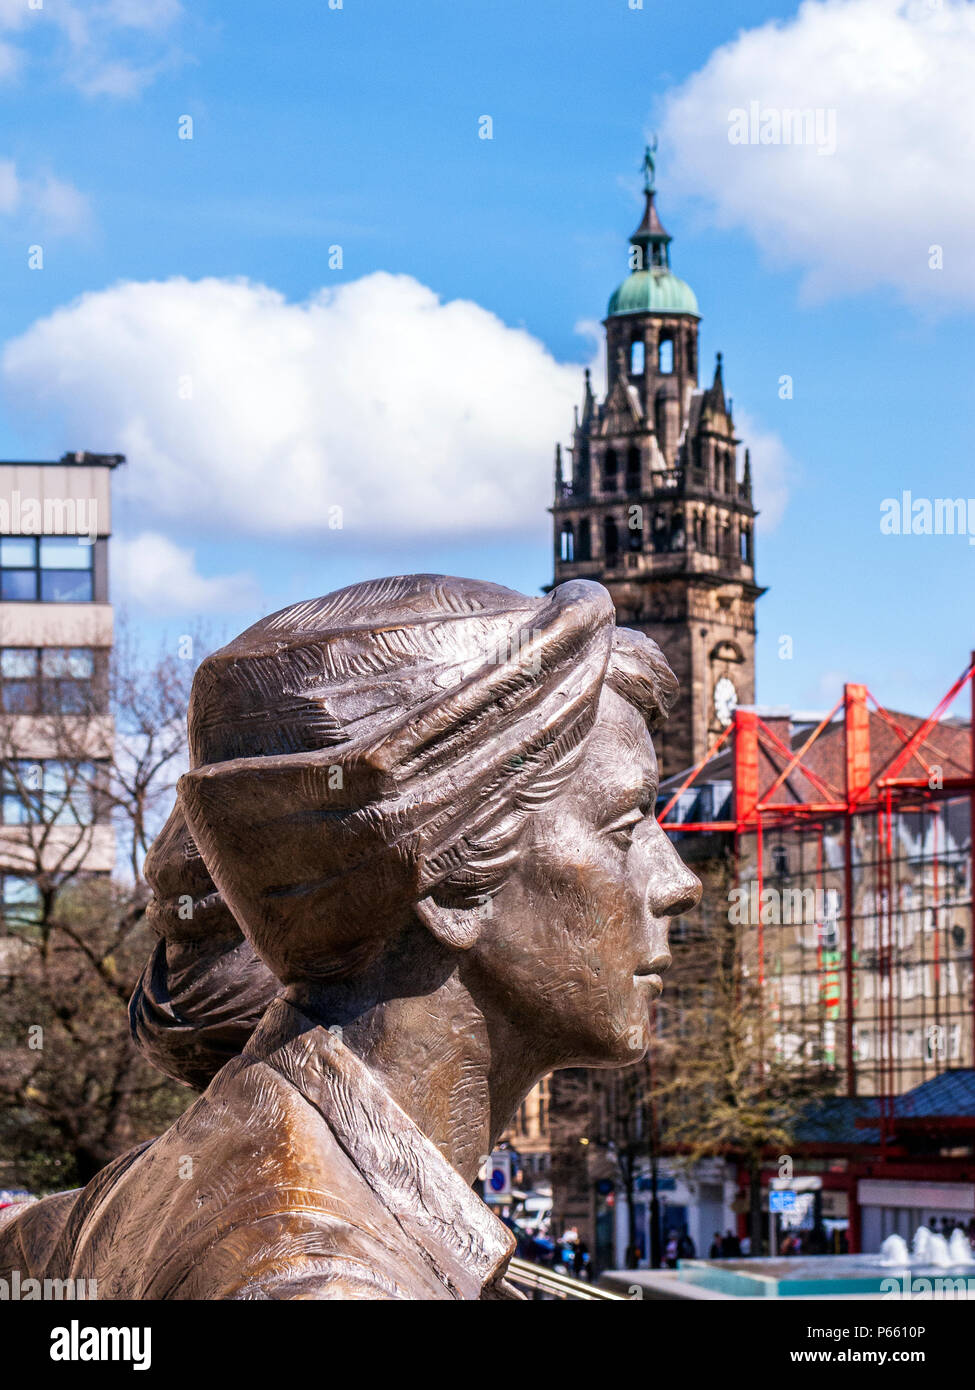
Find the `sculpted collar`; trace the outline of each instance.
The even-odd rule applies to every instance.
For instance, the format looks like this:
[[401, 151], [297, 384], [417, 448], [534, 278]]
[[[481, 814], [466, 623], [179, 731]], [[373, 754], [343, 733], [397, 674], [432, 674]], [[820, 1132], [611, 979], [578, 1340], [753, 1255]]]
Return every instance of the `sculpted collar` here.
[[326, 1028], [316, 1024], [290, 1002], [279, 998], [271, 1004], [244, 1051], [246, 1056], [259, 1058], [286, 1078], [325, 1119], [338, 1142], [374, 1192], [443, 1283], [461, 1299], [475, 1299], [500, 1280], [517, 1243], [511, 1233], [490, 1211], [443, 1155], [387, 1093], [367, 1065]]

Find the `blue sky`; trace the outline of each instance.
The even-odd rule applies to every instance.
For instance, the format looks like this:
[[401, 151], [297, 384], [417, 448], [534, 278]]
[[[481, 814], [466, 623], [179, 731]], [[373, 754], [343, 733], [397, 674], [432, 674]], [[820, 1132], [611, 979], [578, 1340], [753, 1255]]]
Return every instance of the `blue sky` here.
[[[147, 629], [181, 633], [202, 621], [227, 636], [263, 612], [363, 577], [414, 569], [476, 574], [534, 592], [551, 577], [547, 504], [555, 438], [563, 439], [607, 297], [625, 272], [626, 238], [639, 216], [638, 167], [646, 131], [661, 131], [658, 184], [676, 272], [693, 285], [702, 309], [702, 365], [724, 351], [726, 385], [755, 446], [767, 505], [757, 533], [758, 579], [770, 589], [759, 605], [758, 694], [762, 703], [827, 708], [844, 678], [862, 680], [891, 706], [926, 712], [959, 671], [975, 640], [970, 593], [975, 551], [965, 536], [882, 536], [879, 504], [888, 496], [975, 497], [971, 450], [973, 100], [965, 74], [975, 56], [974, 5], [962, 0], [833, 0], [665, 5], [659, 0], [539, 0], [483, 5], [307, 0], [275, 7], [153, 0], [45, 1], [41, 11], [0, 2], [0, 222], [3, 458], [56, 457], [71, 447], [128, 453], [118, 478], [116, 596]], [[837, 151], [733, 147], [724, 127], [728, 109], [754, 101], [834, 110]], [[30, 245], [43, 246], [43, 270], [28, 269]], [[780, 635], [793, 637], [794, 659], [778, 659]], [[493, 140], [477, 138], [482, 115], [493, 118]], [[329, 530], [327, 507], [339, 505], [344, 525]], [[782, 374], [793, 377], [793, 399], [779, 398]], [[192, 140], [177, 138], [183, 115], [192, 116]], [[943, 268], [928, 267], [933, 245], [942, 246]]]

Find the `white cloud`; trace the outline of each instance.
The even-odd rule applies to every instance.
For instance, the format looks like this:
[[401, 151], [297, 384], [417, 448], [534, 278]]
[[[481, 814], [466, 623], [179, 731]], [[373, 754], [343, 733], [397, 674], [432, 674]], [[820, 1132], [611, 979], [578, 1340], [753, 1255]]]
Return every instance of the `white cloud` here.
[[[720, 224], [749, 231], [773, 263], [800, 267], [806, 294], [817, 296], [888, 286], [913, 303], [937, 306], [975, 302], [975, 182], [970, 175], [975, 156], [975, 5], [971, 0], [804, 0], [794, 17], [745, 31], [713, 53], [705, 66], [666, 98], [661, 142], [668, 153], [668, 184], [709, 201]], [[752, 102], [761, 110], [821, 110], [821, 144], [828, 149], [829, 112], [835, 113], [836, 153], [818, 153], [815, 144], [730, 144], [731, 112], [752, 110]], [[930, 247], [943, 247], [943, 270], [929, 268]]]
[[20, 204], [21, 192], [21, 186], [14, 162], [3, 158], [0, 162], [0, 215], [8, 216], [16, 212]]
[[21, 175], [14, 161], [0, 158], [0, 215], [17, 221], [19, 228], [28, 234], [63, 235], [79, 232], [88, 225], [90, 218], [90, 202], [75, 186], [48, 173], [30, 176]]
[[0, 81], [19, 74], [28, 58], [36, 58], [38, 68], [59, 73], [86, 96], [133, 97], [151, 83], [160, 73], [181, 59], [170, 34], [186, 14], [180, 0], [56, 0], [38, 8], [29, 8], [26, 0], [0, 0], [0, 31], [5, 37], [0, 43]]
[[165, 536], [151, 532], [144, 532], [131, 539], [116, 536], [112, 549], [113, 589], [122, 599], [156, 615], [179, 615], [239, 611], [248, 607], [258, 607], [260, 598], [258, 586], [253, 576], [246, 573], [206, 577], [198, 572], [193, 551], [178, 546]]
[[759, 536], [775, 528], [783, 516], [788, 499], [790, 482], [796, 477], [797, 466], [780, 437], [773, 432], [762, 428], [747, 411], [735, 406], [735, 430], [750, 452], [754, 505], [760, 513]]
[[15, 46], [5, 41], [0, 41], [0, 81], [8, 81], [15, 77], [20, 67], [20, 54]]
[[470, 301], [447, 302], [410, 277], [379, 272], [293, 305], [265, 285], [213, 279], [121, 284], [58, 310], [6, 346], [1, 364], [13, 409], [34, 410], [64, 437], [86, 440], [86, 447], [125, 452], [130, 462], [116, 482], [153, 522], [205, 523], [239, 533], [291, 535], [325, 533], [340, 506], [345, 530], [378, 545], [404, 535], [537, 530], [550, 500], [553, 441], [567, 436], [582, 384], [580, 368], [557, 363], [537, 340]]

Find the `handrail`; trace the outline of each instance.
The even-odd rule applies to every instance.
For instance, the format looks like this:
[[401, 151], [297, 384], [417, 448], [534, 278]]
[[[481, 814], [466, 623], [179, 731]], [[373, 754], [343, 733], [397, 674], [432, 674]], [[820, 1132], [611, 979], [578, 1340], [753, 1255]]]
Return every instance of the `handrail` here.
[[518, 1287], [564, 1301], [626, 1301], [626, 1296], [593, 1286], [585, 1282], [518, 1258], [511, 1258], [507, 1270], [506, 1279]]

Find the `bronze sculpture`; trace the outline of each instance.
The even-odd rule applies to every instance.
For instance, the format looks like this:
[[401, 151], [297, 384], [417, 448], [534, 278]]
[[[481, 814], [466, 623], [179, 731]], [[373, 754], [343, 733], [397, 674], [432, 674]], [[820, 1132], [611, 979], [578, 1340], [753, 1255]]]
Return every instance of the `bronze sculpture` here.
[[114, 1161], [83, 1190], [50, 1196], [0, 1225], [0, 1274], [97, 1280], [98, 1297], [162, 1299], [469, 1299], [513, 1296], [503, 1277], [514, 1240], [470, 1188], [481, 1163], [532, 1084], [557, 1066], [615, 1066], [640, 1059], [648, 1045], [648, 1004], [668, 963], [667, 919], [698, 902], [701, 887], [652, 818], [656, 771], [650, 731], [676, 697], [676, 682], [654, 642], [615, 627], [611, 599], [599, 584], [575, 580], [536, 600], [492, 584], [423, 574], [359, 584], [267, 617], [204, 662], [196, 676], [189, 714], [190, 763], [174, 811], [145, 864], [159, 943], [129, 1008], [135, 1038], [159, 1068], [206, 1090], [166, 1134]]

